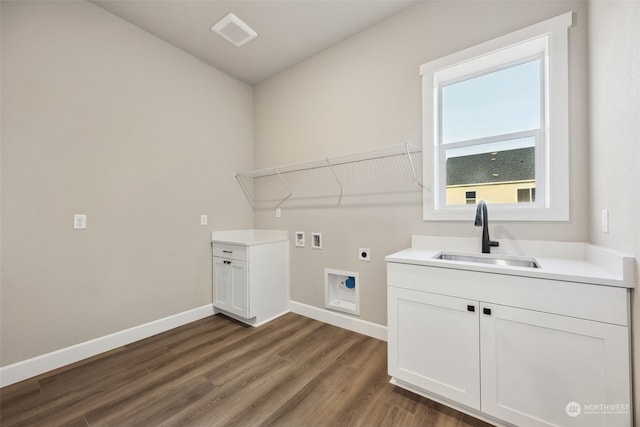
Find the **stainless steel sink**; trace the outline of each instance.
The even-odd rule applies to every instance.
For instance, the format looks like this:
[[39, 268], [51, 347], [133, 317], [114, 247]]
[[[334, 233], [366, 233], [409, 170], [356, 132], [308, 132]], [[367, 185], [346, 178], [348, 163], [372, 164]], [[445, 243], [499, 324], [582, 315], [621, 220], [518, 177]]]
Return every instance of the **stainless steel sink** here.
[[466, 254], [448, 253], [443, 252], [435, 256], [434, 259], [454, 261], [478, 263], [502, 266], [510, 266], [532, 268], [540, 268], [540, 267], [536, 260], [532, 258], [519, 258], [495, 256], [486, 256]]

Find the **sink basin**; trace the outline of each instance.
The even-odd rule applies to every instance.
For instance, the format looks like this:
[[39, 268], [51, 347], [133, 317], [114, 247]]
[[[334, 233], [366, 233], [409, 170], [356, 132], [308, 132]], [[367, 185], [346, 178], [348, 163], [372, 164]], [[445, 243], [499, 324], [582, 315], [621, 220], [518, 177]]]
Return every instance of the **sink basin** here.
[[502, 266], [508, 266], [532, 268], [541, 268], [534, 258], [517, 258], [500, 256], [482, 255], [463, 254], [451, 253], [444, 253], [444, 252], [435, 256], [434, 259], [442, 260], [455, 261], [478, 263]]

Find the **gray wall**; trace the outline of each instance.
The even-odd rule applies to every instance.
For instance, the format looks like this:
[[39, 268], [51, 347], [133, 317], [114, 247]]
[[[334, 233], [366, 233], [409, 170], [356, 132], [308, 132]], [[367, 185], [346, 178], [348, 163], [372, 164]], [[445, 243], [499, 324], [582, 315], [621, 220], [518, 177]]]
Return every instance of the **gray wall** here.
[[[640, 2], [596, 2], [589, 3], [590, 80], [591, 108], [590, 118], [591, 144], [591, 160], [590, 164], [592, 192], [591, 213], [591, 239], [597, 244], [626, 251], [636, 257], [636, 287], [640, 276], [640, 175], [640, 26]], [[635, 414], [636, 426], [640, 424], [640, 298], [636, 289], [632, 302], [635, 380]], [[602, 208], [610, 211], [610, 233], [603, 233], [600, 221]]]
[[[252, 168], [253, 134], [253, 89], [87, 2], [2, 2], [2, 104], [1, 331], [1, 365], [5, 365], [210, 303], [210, 229], [251, 227], [254, 216], [233, 178], [235, 171]], [[88, 230], [72, 231], [73, 213], [88, 214]], [[209, 227], [199, 226], [200, 214], [209, 214]]]
[[[587, 26], [586, 3], [562, 1], [556, 2], [498, 2], [456, 1], [452, 2], [422, 2], [354, 37], [262, 83], [255, 88], [255, 163], [258, 168], [376, 149], [409, 141], [421, 146], [422, 133], [420, 64], [571, 10], [577, 13], [577, 23], [570, 31], [571, 198], [571, 221], [564, 223], [493, 223], [491, 237], [545, 240], [588, 241], [589, 203], [588, 148]], [[323, 308], [323, 268], [328, 267], [360, 272], [361, 291], [361, 319], [386, 325], [386, 283], [384, 255], [410, 246], [410, 234], [425, 234], [451, 236], [476, 236], [480, 244], [480, 231], [473, 226], [473, 217], [466, 222], [423, 222], [420, 195], [408, 203], [392, 203], [383, 199], [377, 203], [337, 207], [335, 203], [316, 208], [292, 207], [293, 201], [284, 203], [281, 218], [275, 218], [273, 209], [256, 210], [256, 226], [301, 231], [324, 233], [324, 251], [292, 248], [292, 300]], [[372, 248], [372, 263], [357, 261], [358, 247]]]

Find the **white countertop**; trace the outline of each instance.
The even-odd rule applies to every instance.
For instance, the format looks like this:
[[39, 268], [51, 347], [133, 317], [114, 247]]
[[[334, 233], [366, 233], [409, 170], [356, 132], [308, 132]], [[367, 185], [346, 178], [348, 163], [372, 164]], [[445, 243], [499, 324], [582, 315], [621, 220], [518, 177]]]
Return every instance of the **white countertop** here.
[[500, 240], [500, 247], [492, 249], [492, 256], [506, 255], [516, 257], [534, 258], [540, 268], [505, 266], [472, 262], [443, 260], [433, 259], [442, 252], [461, 253], [484, 256], [479, 251], [480, 239], [464, 238], [449, 238], [426, 236], [412, 236], [412, 247], [408, 249], [389, 255], [384, 259], [388, 262], [423, 265], [433, 267], [448, 268], [566, 281], [630, 288], [634, 288], [634, 258], [616, 251], [580, 242], [557, 242]]
[[288, 241], [288, 231], [284, 230], [249, 229], [244, 229], [242, 230], [235, 230], [213, 231], [211, 234], [211, 241], [215, 243], [235, 244], [236, 245], [249, 246]]

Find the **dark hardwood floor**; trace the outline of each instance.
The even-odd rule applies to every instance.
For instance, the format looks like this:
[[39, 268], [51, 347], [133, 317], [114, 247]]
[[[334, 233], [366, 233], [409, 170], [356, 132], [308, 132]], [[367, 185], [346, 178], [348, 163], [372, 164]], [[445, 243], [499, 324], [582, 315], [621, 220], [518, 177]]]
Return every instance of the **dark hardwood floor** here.
[[252, 328], [220, 315], [210, 317], [31, 379], [0, 389], [0, 425], [7, 426], [294, 426], [431, 426], [453, 427], [490, 425], [389, 384], [386, 363], [386, 343], [294, 314], [289, 313], [259, 328]]

